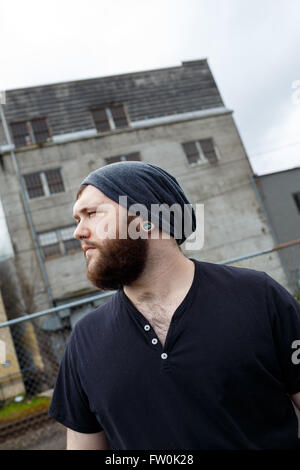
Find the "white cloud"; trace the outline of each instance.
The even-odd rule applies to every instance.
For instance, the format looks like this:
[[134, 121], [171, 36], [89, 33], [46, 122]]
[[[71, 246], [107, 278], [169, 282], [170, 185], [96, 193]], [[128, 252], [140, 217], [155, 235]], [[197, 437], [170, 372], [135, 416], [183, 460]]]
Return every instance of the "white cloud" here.
[[[235, 119], [251, 161], [263, 172], [278, 166], [279, 157], [271, 153], [260, 158], [252, 156], [258, 152], [296, 139], [297, 129], [290, 123], [296, 121], [287, 110], [291, 103], [291, 83], [300, 78], [299, 61], [300, 38], [299, 25], [300, 4], [298, 0], [262, 0], [151, 0], [113, 0], [109, 2], [102, 0], [54, 0], [50, 3], [33, 0], [22, 2], [18, 0], [0, 2], [1, 27], [0, 36], [1, 43], [6, 45], [1, 52], [0, 90], [21, 87], [179, 65], [182, 61], [207, 57], [218, 86], [226, 105], [235, 111]], [[287, 147], [284, 159], [279, 163], [287, 167], [295, 162], [295, 156], [291, 148]]]

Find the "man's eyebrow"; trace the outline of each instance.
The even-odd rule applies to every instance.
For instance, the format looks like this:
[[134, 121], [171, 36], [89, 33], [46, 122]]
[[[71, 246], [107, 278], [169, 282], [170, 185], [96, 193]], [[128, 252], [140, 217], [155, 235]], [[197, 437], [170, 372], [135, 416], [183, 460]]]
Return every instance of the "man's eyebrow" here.
[[95, 210], [101, 205], [105, 203], [103, 202], [99, 202], [99, 203], [84, 207], [72, 214], [75, 219], [79, 217], [78, 216], [77, 214], [81, 214], [87, 212], [89, 210]]

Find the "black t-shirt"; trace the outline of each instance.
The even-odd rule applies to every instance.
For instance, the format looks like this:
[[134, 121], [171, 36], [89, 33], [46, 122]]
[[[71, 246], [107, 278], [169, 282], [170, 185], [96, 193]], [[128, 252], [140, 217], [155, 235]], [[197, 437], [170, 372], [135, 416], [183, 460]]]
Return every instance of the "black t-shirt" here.
[[195, 274], [190, 290], [173, 315], [163, 347], [150, 323], [134, 306], [121, 288], [107, 302], [78, 321], [71, 334], [61, 363], [49, 411], [50, 416], [67, 427], [82, 433], [93, 433], [104, 430], [112, 450], [157, 449], [273, 449], [300, 448], [297, 414], [288, 395], [300, 392], [300, 349], [298, 356], [295, 341], [300, 340], [300, 306], [288, 291], [265, 272], [199, 261], [191, 258], [195, 264]]

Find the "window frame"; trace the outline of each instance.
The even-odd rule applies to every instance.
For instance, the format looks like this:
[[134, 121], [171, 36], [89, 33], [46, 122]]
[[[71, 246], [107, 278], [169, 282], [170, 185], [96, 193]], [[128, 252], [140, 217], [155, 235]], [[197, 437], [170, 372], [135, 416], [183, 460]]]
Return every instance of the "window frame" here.
[[[107, 132], [113, 132], [118, 130], [127, 129], [130, 127], [130, 122], [129, 115], [127, 109], [127, 107], [125, 103], [122, 103], [118, 104], [113, 104], [101, 106], [93, 108], [90, 109], [94, 125], [98, 133], [103, 134]], [[127, 126], [123, 126], [119, 127], [116, 124], [115, 119], [113, 116], [112, 108], [122, 107], [127, 122]], [[106, 116], [107, 122], [109, 126], [109, 129], [102, 131], [103, 130], [97, 128], [96, 119], [95, 121], [94, 113], [98, 111], [104, 111]]]
[[[64, 229], [68, 229], [72, 228], [74, 233], [76, 229], [76, 224], [70, 224], [72, 225], [63, 226], [53, 229], [40, 232], [37, 233], [39, 246], [44, 260], [46, 261], [75, 253], [81, 251], [81, 246], [80, 241], [72, 237], [64, 240], [61, 231]], [[41, 245], [40, 240], [40, 236], [47, 234], [52, 232], [56, 234], [57, 242], [52, 244], [45, 245]], [[59, 248], [59, 252], [53, 255], [47, 256], [44, 254], [43, 247], [51, 246], [57, 244]], [[64, 243], [71, 240], [79, 243], [78, 247], [74, 249], [68, 251]]]
[[[66, 190], [65, 179], [63, 174], [63, 170], [62, 166], [57, 168], [52, 168], [38, 171], [25, 174], [22, 174], [22, 176], [26, 193], [27, 199], [30, 200], [37, 199], [43, 197], [47, 197], [52, 196], [56, 194], [60, 194], [67, 191]], [[32, 175], [35, 174], [39, 174], [40, 176], [44, 194], [39, 196], [34, 197], [30, 197], [29, 194], [26, 182], [26, 176]], [[64, 190], [62, 191], [51, 193], [49, 187], [48, 181], [45, 173], [49, 170], [58, 170], [60, 174], [61, 179]]]
[[[52, 139], [53, 135], [50, 127], [49, 122], [47, 117], [41, 116], [43, 117], [38, 117], [23, 121], [10, 122], [10, 127], [12, 136], [12, 140], [14, 144], [15, 147], [19, 149], [19, 148], [26, 147], [32, 145], [41, 146], [48, 142]], [[48, 136], [46, 140], [45, 141], [37, 142], [36, 139], [35, 133], [33, 127], [32, 122], [37, 121], [42, 121], [42, 119], [45, 123], [48, 131]], [[27, 129], [26, 139], [28, 136], [28, 142], [21, 144], [16, 144], [13, 130], [13, 126], [19, 124], [25, 124], [25, 125]]]
[[[30, 126], [34, 140], [33, 143], [37, 145], [42, 145], [52, 139], [53, 135], [50, 127], [49, 122], [47, 117], [35, 117], [37, 118], [33, 118], [28, 122], [30, 122]], [[32, 122], [36, 121], [43, 121], [45, 122], [48, 133], [47, 139], [44, 141], [37, 142], [35, 132], [32, 123]]]
[[[190, 140], [185, 142], [181, 142], [181, 147], [182, 147], [185, 158], [186, 164], [190, 167], [198, 166], [206, 163], [212, 165], [212, 166], [216, 164], [220, 161], [220, 155], [217, 147], [213, 137], [205, 137], [207, 138], [203, 138], [195, 140]], [[201, 145], [201, 141], [205, 140], [209, 140], [207, 139], [212, 139], [213, 148], [216, 156], [216, 159], [210, 159], [206, 157]], [[184, 148], [184, 144], [188, 144], [190, 143], [194, 143], [198, 151], [198, 158], [197, 162], [189, 162], [187, 153], [186, 152]]]

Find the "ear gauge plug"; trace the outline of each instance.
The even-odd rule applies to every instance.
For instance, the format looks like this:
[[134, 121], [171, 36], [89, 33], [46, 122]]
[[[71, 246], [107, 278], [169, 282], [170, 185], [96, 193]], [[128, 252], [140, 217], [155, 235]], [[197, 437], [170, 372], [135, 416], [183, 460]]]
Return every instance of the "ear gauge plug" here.
[[152, 226], [152, 224], [148, 222], [149, 223], [145, 223], [144, 222], [143, 227], [145, 230], [150, 230]]

